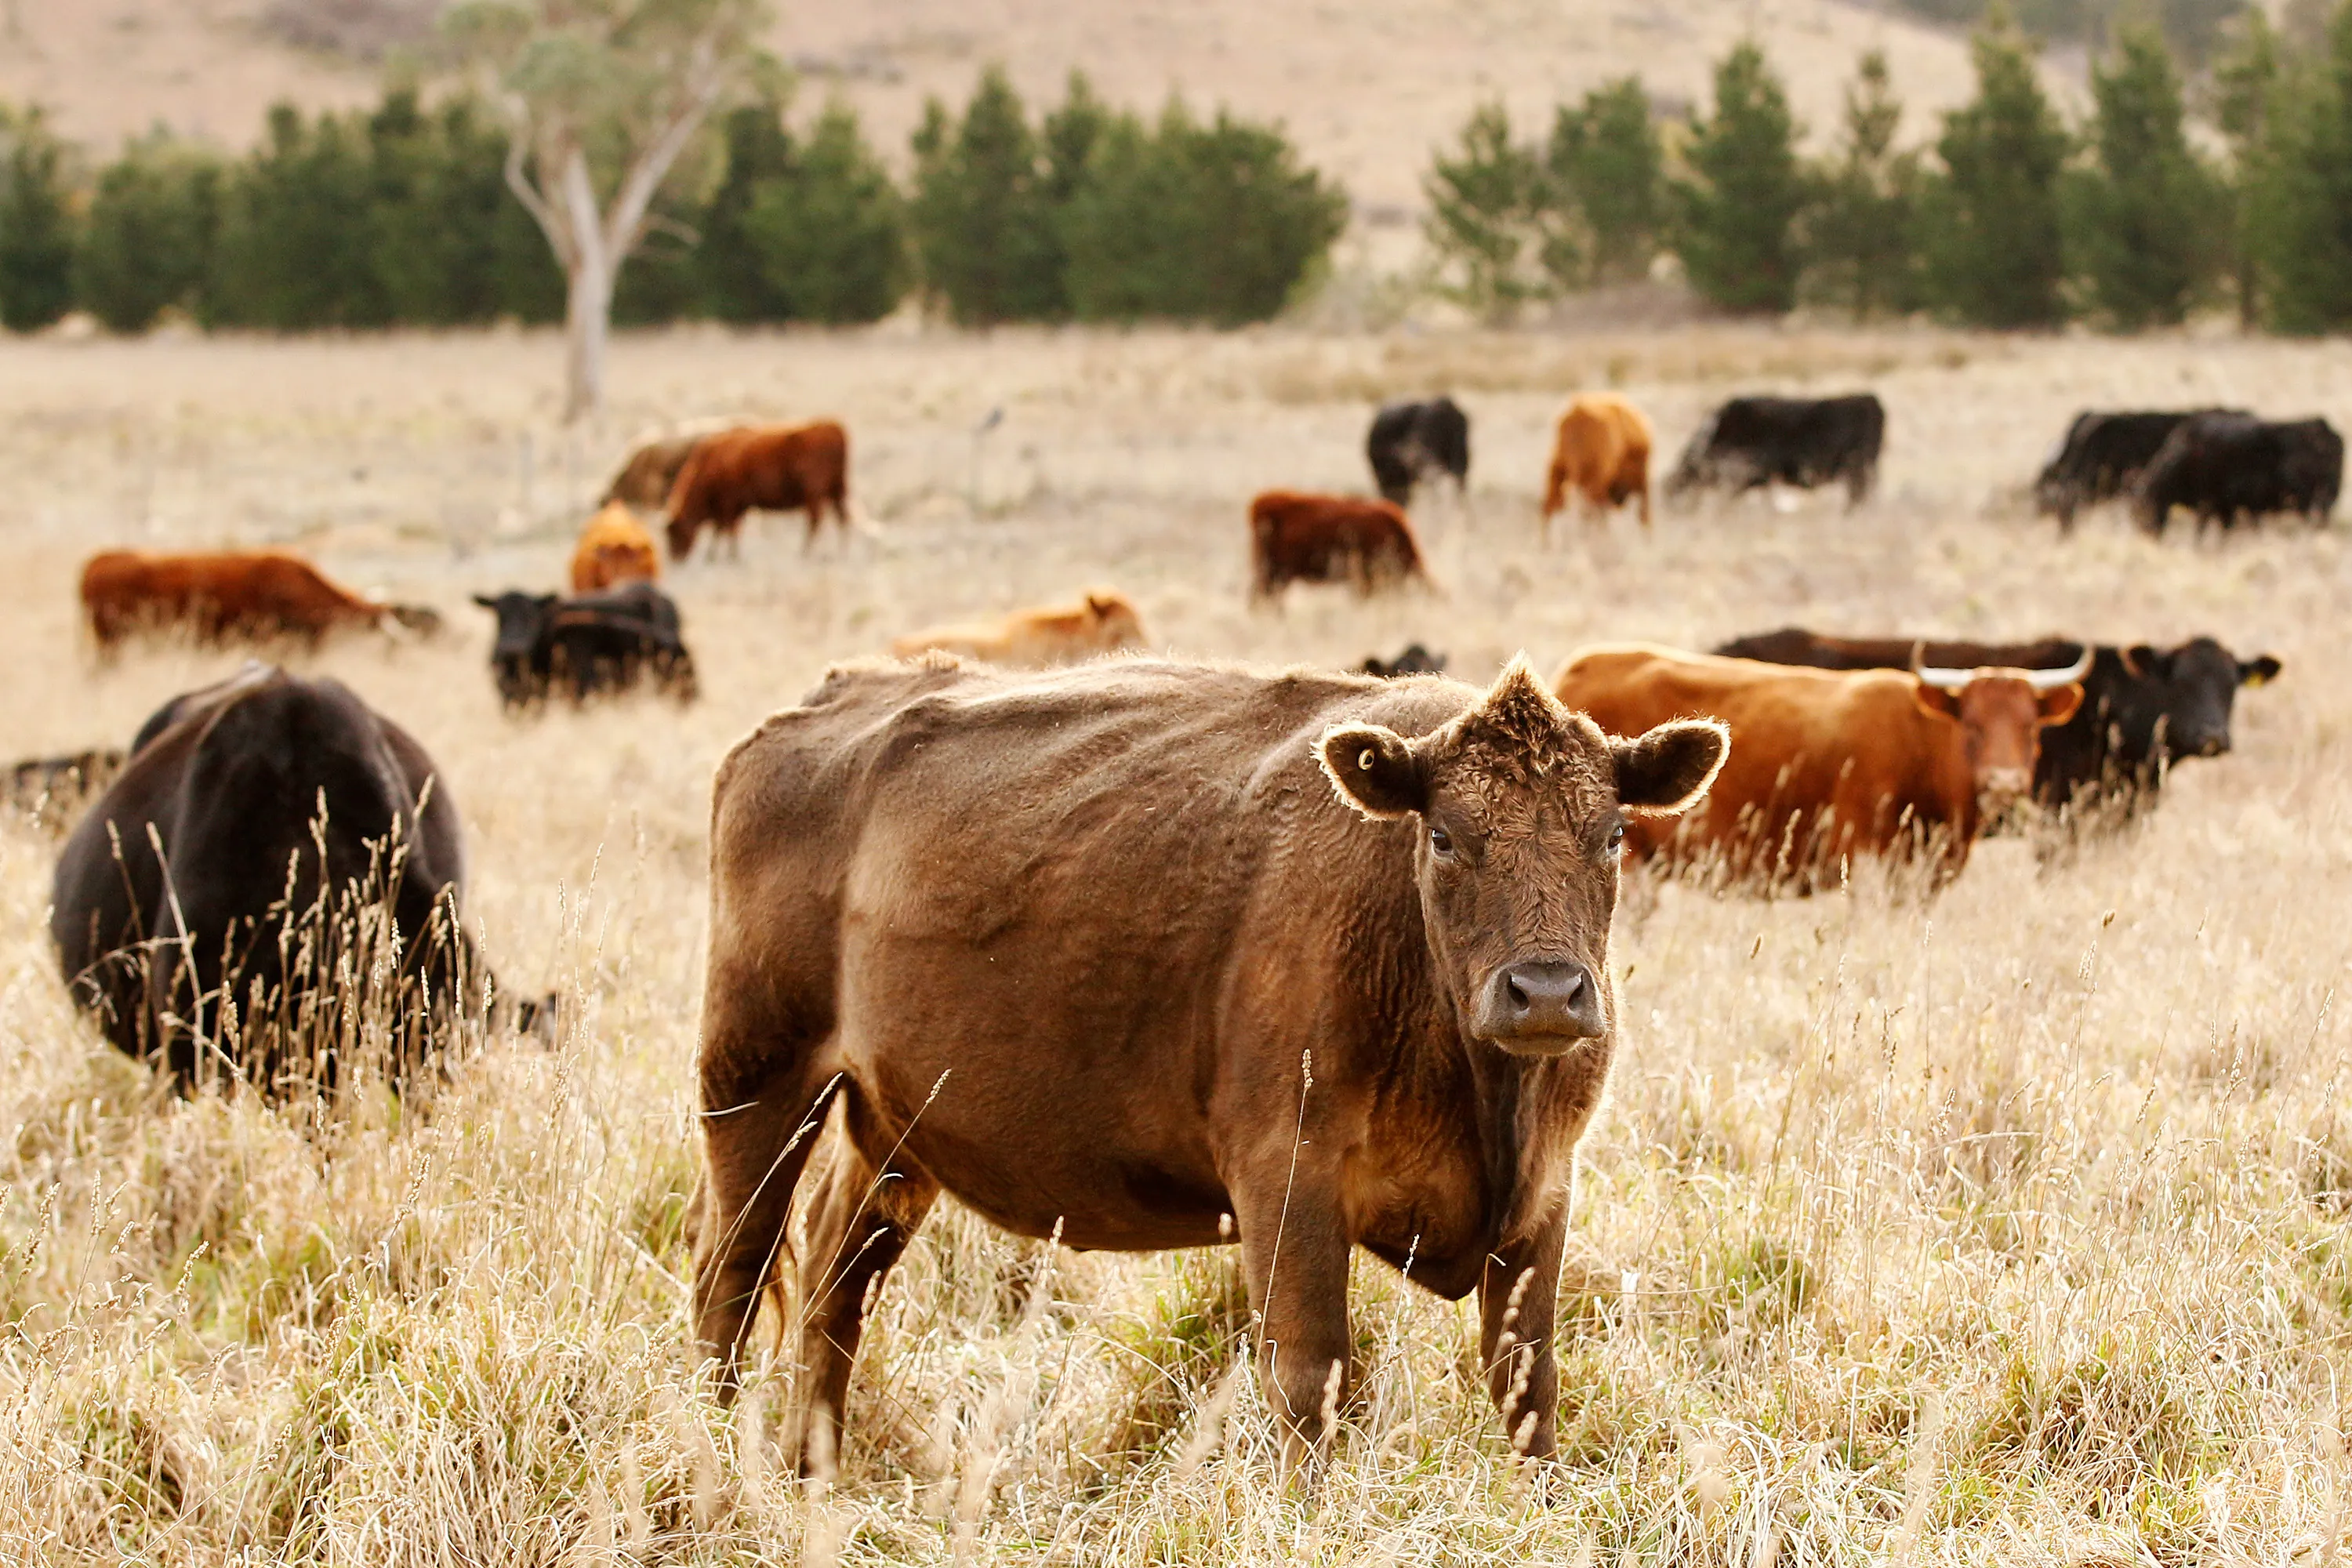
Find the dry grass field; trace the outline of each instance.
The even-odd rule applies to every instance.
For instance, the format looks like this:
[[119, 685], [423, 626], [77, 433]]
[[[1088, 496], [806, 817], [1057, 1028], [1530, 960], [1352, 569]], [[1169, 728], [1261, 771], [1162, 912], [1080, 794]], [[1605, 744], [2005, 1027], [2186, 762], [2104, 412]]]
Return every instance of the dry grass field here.
[[[369, 1091], [320, 1116], [212, 1094], [177, 1100], [70, 1014], [45, 932], [53, 838], [0, 818], [0, 1563], [1014, 1563], [2327, 1564], [2338, 1560], [2351, 1482], [2338, 1391], [2352, 1364], [2352, 1044], [2337, 994], [2352, 948], [2352, 697], [2343, 680], [2352, 557], [2341, 530], [2152, 543], [2105, 513], [2060, 543], [2016, 493], [2077, 405], [2228, 401], [2352, 423], [2352, 365], [2339, 346], [2179, 338], [2124, 342], [1711, 327], [1658, 335], [669, 334], [618, 343], [615, 412], [597, 432], [554, 426], [555, 342], [520, 335], [0, 344], [1, 758], [121, 742], [151, 707], [236, 658], [166, 645], [100, 667], [75, 627], [73, 574], [100, 544], [294, 543], [347, 581], [440, 605], [452, 629], [433, 645], [345, 640], [317, 658], [433, 751], [470, 825], [473, 920], [509, 984], [571, 999], [560, 1041], [488, 1040], [416, 1102]], [[1635, 636], [1696, 645], [1775, 625], [2172, 639], [2200, 630], [2285, 660], [2283, 679], [2240, 700], [2234, 755], [2183, 767], [2149, 820], [2078, 846], [1994, 839], [1938, 897], [1865, 874], [1849, 892], [1774, 903], [1638, 883], [1617, 942], [1630, 1034], [1577, 1191], [1559, 1466], [1534, 1479], [1513, 1464], [1471, 1365], [1474, 1318], [1365, 1261], [1354, 1285], [1360, 1393], [1319, 1489], [1281, 1487], [1225, 1257], [1075, 1255], [1009, 1240], [944, 1205], [877, 1302], [836, 1484], [814, 1494], [783, 1484], [759, 1442], [784, 1392], [771, 1365], [733, 1415], [712, 1405], [686, 1346], [686, 1203], [709, 773], [729, 743], [839, 659], [915, 626], [1064, 595], [1094, 582], [1122, 587], [1174, 653], [1345, 663], [1419, 637], [1479, 680], [1521, 647], [1548, 668], [1586, 639]], [[837, 414], [872, 534], [803, 555], [797, 521], [754, 520], [740, 564], [694, 563], [674, 574], [705, 698], [509, 719], [495, 704], [473, 590], [554, 584], [591, 492], [637, 429], [671, 416]], [[1538, 540], [1533, 511], [1549, 414], [1572, 387], [1618, 384], [1652, 410], [1670, 455], [1708, 403], [1736, 389], [1868, 385], [1889, 405], [1889, 456], [1873, 503], [1708, 504]], [[1360, 433], [1376, 395], [1451, 386], [1475, 419], [1471, 503], [1423, 509], [1444, 593], [1368, 603], [1303, 589], [1281, 616], [1246, 613], [1242, 506], [1267, 483], [1362, 487]]]

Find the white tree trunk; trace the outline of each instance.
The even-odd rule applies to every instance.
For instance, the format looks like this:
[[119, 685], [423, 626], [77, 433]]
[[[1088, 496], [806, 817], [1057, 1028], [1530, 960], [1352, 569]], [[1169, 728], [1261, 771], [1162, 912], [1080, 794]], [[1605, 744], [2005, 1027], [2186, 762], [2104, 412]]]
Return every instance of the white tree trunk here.
[[563, 161], [560, 189], [571, 239], [567, 304], [567, 386], [564, 417], [567, 422], [601, 412], [612, 300], [621, 255], [607, 238], [584, 154], [576, 145]]

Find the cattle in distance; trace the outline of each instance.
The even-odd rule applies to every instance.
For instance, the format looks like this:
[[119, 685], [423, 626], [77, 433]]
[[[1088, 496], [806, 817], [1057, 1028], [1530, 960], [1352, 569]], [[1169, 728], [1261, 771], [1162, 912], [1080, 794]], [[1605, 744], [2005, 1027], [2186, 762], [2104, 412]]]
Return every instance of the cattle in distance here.
[[703, 437], [727, 428], [724, 425], [711, 424], [694, 430], [679, 432], [641, 442], [629, 455], [608, 485], [599, 502], [604, 507], [618, 502], [639, 511], [654, 512], [665, 509], [679, 471]]
[[2093, 505], [2130, 495], [2145, 469], [2179, 424], [2200, 413], [2242, 413], [2236, 410], [2210, 409], [2188, 411], [2085, 411], [2078, 413], [2037, 477], [2033, 491], [2037, 512], [2058, 518], [2062, 531], [2070, 531], [2079, 511]]
[[592, 593], [633, 581], [656, 581], [660, 574], [660, 555], [653, 539], [625, 502], [609, 501], [588, 522], [576, 543], [568, 572], [573, 594]]
[[705, 1167], [698, 1200], [694, 1332], [729, 1386], [829, 1100], [841, 1100], [845, 1134], [821, 1172], [799, 1251], [803, 1419], [821, 1432], [839, 1422], [868, 1303], [942, 1191], [1004, 1229], [1087, 1249], [1139, 1250], [1239, 1243], [1268, 1397], [1292, 1462], [1320, 1445], [1351, 1353], [1346, 1294], [1351, 1251], [1360, 1245], [1446, 1299], [1480, 1294], [1483, 1373], [1521, 1453], [1551, 1455], [1559, 1390], [1552, 1341], [1575, 1147], [1601, 1100], [1620, 1026], [1609, 952], [1624, 825], [1681, 811], [1704, 791], [1725, 751], [1718, 725], [1684, 721], [1617, 741], [1559, 705], [1518, 658], [1490, 686], [1119, 660], [1015, 677], [944, 659], [845, 666], [733, 750], [715, 782], [712, 927], [698, 1080]]
[[510, 591], [495, 595], [476, 595], [473, 601], [497, 616], [491, 662], [495, 685], [510, 709], [558, 697], [578, 703], [598, 693], [622, 693], [650, 679], [658, 691], [681, 702], [694, 700], [699, 688], [676, 602], [652, 584], [640, 581], [605, 591], [570, 597]]
[[35, 826], [58, 832], [70, 821], [81, 806], [109, 785], [125, 763], [126, 752], [119, 748], [95, 748], [69, 754], [17, 761], [5, 766], [7, 805], [29, 818]]
[[851, 526], [847, 511], [848, 436], [842, 426], [830, 420], [800, 426], [774, 425], [747, 426], [718, 432], [700, 439], [679, 469], [667, 500], [666, 534], [672, 558], [686, 559], [702, 528], [710, 527], [740, 554], [740, 528], [749, 510], [803, 510], [806, 521], [804, 549], [813, 547], [828, 511], [845, 534]]
[[1690, 439], [1664, 486], [1667, 495], [1678, 496], [1701, 488], [1721, 489], [1738, 494], [1776, 481], [1806, 489], [1841, 481], [1846, 488], [1849, 506], [1859, 504], [1873, 489], [1884, 439], [1885, 410], [1874, 395], [1861, 394], [1822, 399], [1752, 396], [1734, 398], [1717, 408]]
[[1675, 828], [1637, 824], [1631, 847], [1638, 857], [1662, 852], [1677, 860], [1710, 859], [1733, 880], [1801, 891], [1836, 885], [1854, 856], [1933, 857], [1936, 873], [1948, 878], [1964, 866], [1981, 825], [2031, 793], [2041, 732], [2071, 718], [2081, 701], [2084, 663], [2060, 671], [2006, 668], [1826, 671], [1632, 644], [1594, 647], [1573, 656], [1555, 680], [1558, 696], [1615, 735], [1640, 734], [1662, 716], [1701, 714], [1724, 721], [1731, 732], [1731, 755], [1703, 808]]
[[1381, 496], [1401, 508], [1409, 505], [1418, 485], [1440, 474], [1451, 479], [1458, 490], [1465, 489], [1470, 458], [1467, 415], [1449, 397], [1442, 395], [1427, 401], [1393, 401], [1379, 408], [1367, 436], [1367, 456]]
[[1411, 675], [1442, 674], [1446, 670], [1447, 656], [1432, 652], [1417, 641], [1410, 644], [1391, 659], [1383, 660], [1377, 656], [1368, 657], [1358, 668], [1360, 673], [1383, 679], [1394, 679]]
[[1270, 489], [1254, 498], [1250, 510], [1253, 604], [1277, 603], [1287, 585], [1297, 582], [1346, 584], [1362, 595], [1412, 581], [1429, 582], [1422, 549], [1410, 521], [1396, 504], [1385, 500]]
[[904, 658], [932, 650], [949, 652], [998, 665], [1033, 668], [1074, 662], [1145, 645], [1148, 640], [1139, 614], [1131, 600], [1113, 588], [1089, 589], [1076, 604], [1020, 610], [988, 623], [938, 627], [900, 637], [892, 645], [893, 655]]
[[1832, 669], [1905, 668], [1916, 655], [1933, 665], [1963, 667], [1993, 666], [2037, 669], [2070, 667], [2088, 655], [2082, 703], [2072, 719], [2042, 732], [2034, 781], [2034, 799], [2046, 809], [2080, 806], [2099, 799], [2129, 808], [2158, 793], [2169, 768], [2183, 758], [2221, 756], [2231, 750], [2233, 707], [2238, 689], [2263, 685], [2282, 673], [2282, 662], [2269, 654], [2242, 659], [2211, 637], [2200, 636], [2171, 647], [2097, 645], [2055, 637], [2028, 642], [2000, 643], [1892, 637], [1843, 637], [1791, 627], [1735, 639], [1714, 650], [1721, 656]]
[[2200, 533], [2209, 524], [2226, 530], [2274, 514], [2299, 514], [2314, 524], [2323, 523], [2333, 510], [2341, 485], [2345, 443], [2325, 418], [2276, 423], [2237, 413], [2211, 412], [2194, 415], [2178, 425], [2139, 477], [2132, 493], [2135, 515], [2144, 529], [2161, 536], [2174, 510], [2186, 509], [2196, 518]]
[[184, 1089], [215, 1071], [273, 1094], [301, 1083], [331, 1088], [342, 1070], [342, 1041], [364, 1037], [389, 1041], [383, 1069], [396, 1081], [429, 1058], [455, 1019], [485, 1017], [496, 994], [461, 922], [465, 855], [456, 798], [423, 747], [339, 682], [253, 664], [227, 680], [173, 699], [147, 721], [121, 772], [66, 841], [54, 879], [50, 930], [71, 995], [121, 1050], [158, 1062]]
[[315, 646], [336, 631], [354, 627], [391, 629], [429, 637], [442, 625], [439, 613], [428, 607], [375, 602], [332, 583], [310, 562], [289, 552], [270, 551], [173, 553], [110, 550], [93, 556], [85, 565], [79, 587], [89, 630], [101, 649], [110, 649], [139, 633], [181, 631], [204, 643], [289, 639]]
[[1580, 496], [1589, 515], [1598, 521], [1630, 500], [1638, 500], [1640, 520], [1645, 528], [1652, 522], [1650, 464], [1654, 437], [1648, 420], [1631, 402], [1612, 393], [1579, 394], [1558, 420], [1540, 513], [1547, 538], [1552, 517], [1562, 509], [1570, 490]]

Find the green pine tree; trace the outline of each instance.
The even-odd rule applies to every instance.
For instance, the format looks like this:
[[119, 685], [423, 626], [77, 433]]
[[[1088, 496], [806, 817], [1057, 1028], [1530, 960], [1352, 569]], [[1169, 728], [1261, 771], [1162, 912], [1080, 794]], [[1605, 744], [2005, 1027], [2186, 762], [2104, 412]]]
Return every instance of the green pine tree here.
[[1843, 146], [1820, 180], [1821, 201], [1808, 229], [1809, 292], [1864, 320], [1915, 309], [1918, 295], [1917, 260], [1914, 245], [1919, 174], [1917, 154], [1895, 148], [1904, 109], [1892, 89], [1891, 75], [1884, 50], [1873, 49], [1863, 54], [1845, 98]]
[[1808, 184], [1796, 155], [1797, 131], [1783, 85], [1759, 47], [1750, 40], [1738, 45], [1715, 70], [1713, 117], [1695, 120], [1683, 155], [1693, 177], [1675, 183], [1678, 247], [1691, 285], [1701, 296], [1724, 308], [1744, 311], [1785, 312], [1794, 302], [1800, 268], [1796, 229], [1808, 204]]
[[6, 146], [5, 164], [0, 164], [0, 325], [16, 331], [35, 331], [59, 319], [72, 304], [71, 278], [75, 235], [65, 168], [66, 148], [49, 131], [39, 109], [15, 115], [0, 111], [0, 145]]
[[212, 300], [220, 316], [229, 323], [285, 331], [383, 325], [393, 317], [374, 257], [374, 170], [365, 127], [328, 112], [309, 123], [293, 105], [280, 102], [269, 110], [268, 141], [232, 173], [223, 205]]
[[724, 174], [701, 214], [693, 258], [706, 308], [719, 320], [738, 323], [784, 320], [793, 313], [787, 290], [772, 280], [769, 264], [774, 253], [771, 236], [754, 236], [750, 213], [761, 192], [792, 171], [795, 150], [782, 120], [782, 103], [771, 100], [739, 106], [726, 116], [719, 128], [724, 149]]
[[783, 318], [836, 323], [877, 321], [896, 308], [910, 280], [903, 201], [876, 153], [865, 142], [854, 111], [838, 103], [829, 105], [805, 140], [792, 147], [784, 167], [754, 185], [743, 221], [745, 236], [762, 270], [765, 285]]
[[2092, 71], [2095, 113], [2088, 138], [2095, 163], [2069, 182], [2067, 207], [2073, 255], [2092, 306], [2109, 324], [2125, 331], [2179, 322], [2209, 286], [2225, 254], [2212, 220], [2221, 195], [2217, 183], [2189, 146], [2180, 78], [2161, 34], [2150, 25], [2122, 28], [2113, 58]]
[[1552, 224], [1542, 256], [1547, 269], [1562, 287], [1586, 287], [1638, 280], [1647, 276], [1667, 220], [1664, 142], [1651, 114], [1648, 96], [1638, 78], [1629, 76], [1588, 92], [1578, 107], [1558, 106], [1544, 161], [1545, 190]]
[[2008, 328], [2053, 325], [2065, 316], [2064, 266], [2058, 188], [2071, 141], [2041, 87], [2032, 50], [2000, 9], [1972, 40], [1979, 94], [1971, 103], [1948, 113], [1936, 148], [1944, 168], [1923, 190], [1923, 237], [1927, 289], [1931, 300], [1952, 318], [1976, 325]]
[[2254, 205], [2255, 250], [2268, 289], [2268, 320], [2281, 331], [2305, 334], [2352, 327], [2352, 3], [2340, 6], [2330, 22], [2323, 57], [2306, 68], [2287, 73], [2274, 99]]
[[121, 157], [100, 171], [74, 262], [73, 287], [76, 299], [110, 330], [126, 332], [144, 331], [165, 308], [176, 308], [207, 320], [215, 316], [207, 295], [224, 172], [215, 157], [159, 132], [127, 144]]
[[[1542, 295], [1546, 287], [1535, 266], [1545, 239], [1540, 225], [1546, 197], [1541, 165], [1534, 152], [1515, 144], [1507, 108], [1498, 100], [1477, 106], [1463, 128], [1455, 152], [1436, 155], [1422, 184], [1431, 209], [1423, 231], [1440, 263], [1442, 293], [1489, 321], [1507, 317], [1521, 302]], [[1550, 259], [1554, 267], [1568, 270], [1573, 264], [1557, 249]]]
[[931, 103], [913, 143], [917, 164], [911, 223], [927, 289], [958, 322], [978, 325], [1017, 320], [1056, 319], [1068, 311], [1053, 216], [1044, 183], [1039, 143], [1020, 100], [1000, 67], [986, 70], [961, 120], [951, 124], [943, 108]]
[[2270, 184], [2269, 161], [2277, 101], [2284, 84], [2279, 37], [2259, 7], [2246, 14], [2231, 48], [2216, 65], [2213, 75], [2215, 117], [2230, 146], [2231, 168], [2225, 189], [2231, 215], [2228, 271], [2242, 327], [2252, 331], [2261, 321], [2263, 287], [2259, 239], [2264, 193]]

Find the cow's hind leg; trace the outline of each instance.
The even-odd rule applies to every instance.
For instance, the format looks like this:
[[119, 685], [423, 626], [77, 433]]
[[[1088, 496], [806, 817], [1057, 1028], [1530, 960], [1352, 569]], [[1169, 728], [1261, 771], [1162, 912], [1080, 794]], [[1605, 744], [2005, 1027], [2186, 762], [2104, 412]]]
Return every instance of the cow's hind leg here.
[[732, 1398], [742, 1346], [782, 1249], [793, 1195], [821, 1127], [835, 1085], [795, 1071], [781, 1072], [744, 1100], [715, 1084], [706, 1069], [703, 1094], [704, 1171], [695, 1202], [695, 1338], [704, 1355], [719, 1362], [721, 1398]]
[[792, 1440], [803, 1474], [825, 1471], [837, 1453], [850, 1377], [868, 1305], [937, 1199], [940, 1188], [928, 1175], [869, 1159], [857, 1148], [854, 1132], [835, 1145], [806, 1220], [806, 1256], [801, 1260], [800, 1393]]

